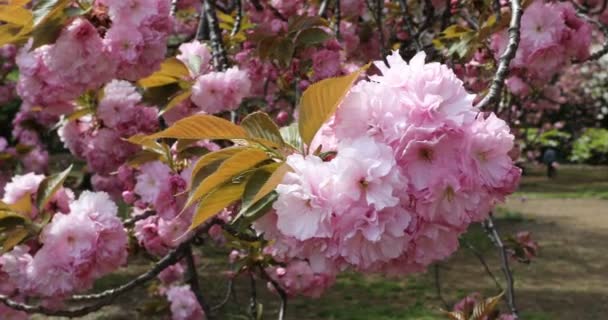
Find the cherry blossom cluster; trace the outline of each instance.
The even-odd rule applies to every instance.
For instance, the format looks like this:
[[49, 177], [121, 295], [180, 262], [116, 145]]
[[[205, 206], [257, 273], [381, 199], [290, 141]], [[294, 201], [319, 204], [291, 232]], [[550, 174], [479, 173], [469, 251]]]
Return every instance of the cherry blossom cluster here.
[[[514, 191], [520, 176], [520, 169], [514, 166], [508, 152], [512, 149], [514, 138], [505, 122], [492, 114], [485, 116], [472, 106], [473, 96], [465, 91], [462, 83], [447, 66], [437, 63], [426, 64], [424, 52], [418, 54], [407, 64], [396, 52], [387, 58], [390, 67], [381, 62], [374, 63], [381, 73], [357, 84], [340, 105], [335, 116], [316, 137], [310, 148], [337, 154], [326, 156], [292, 154], [286, 160], [292, 169], [277, 188], [279, 197], [273, 207], [274, 211], [255, 223], [255, 228], [267, 238], [277, 241], [268, 249], [273, 255], [284, 260], [299, 259], [304, 261], [292, 267], [294, 274], [330, 275], [348, 266], [361, 271], [403, 274], [422, 270], [431, 263], [450, 256], [458, 248], [458, 236], [465, 231], [470, 223], [483, 220], [492, 206]], [[286, 286], [306, 291], [306, 287], [285, 277]], [[333, 279], [329, 276], [324, 278], [328, 284]]]
[[[513, 93], [524, 96], [529, 93], [529, 86], [537, 83], [544, 84], [553, 77], [573, 60], [583, 61], [590, 55], [589, 49], [592, 39], [592, 28], [588, 23], [578, 16], [572, 4], [568, 2], [546, 2], [542, 0], [536, 0], [526, 8], [521, 19], [521, 38], [516, 55], [510, 65], [513, 76], [507, 81], [507, 85]], [[491, 46], [497, 59], [505, 50], [508, 39], [507, 29], [499, 33], [494, 34]]]
[[176, 57], [185, 64], [193, 81], [191, 97], [172, 110], [165, 114], [164, 118], [170, 123], [183, 117], [197, 113], [206, 113], [213, 114], [225, 111], [232, 111], [237, 109], [244, 98], [249, 96], [252, 84], [246, 72], [241, 70], [237, 67], [232, 67], [225, 71], [216, 71], [211, 65], [211, 55], [210, 50], [207, 45], [203, 44], [196, 40], [182, 44], [179, 48], [180, 53]]
[[156, 108], [147, 106], [141, 103], [142, 98], [133, 85], [126, 81], [113, 80], [104, 87], [103, 96], [99, 102], [94, 115], [87, 115], [65, 123], [59, 130], [59, 136], [71, 153], [80, 158], [86, 159], [89, 170], [96, 174], [93, 178], [93, 183], [98, 189], [116, 193], [117, 184], [116, 177], [111, 175], [123, 164], [141, 148], [124, 140], [136, 134], [149, 134], [158, 129], [158, 112]]
[[[67, 295], [89, 289], [95, 280], [117, 269], [126, 263], [128, 241], [127, 234], [118, 215], [118, 208], [106, 193], [84, 191], [76, 200], [72, 191], [62, 187], [45, 207], [45, 212], [53, 214], [49, 223], [43, 226], [38, 236], [34, 239], [17, 246], [11, 251], [0, 256], [0, 276], [4, 279], [2, 293], [12, 295], [18, 298], [37, 297], [44, 299], [49, 303], [58, 302]], [[24, 200], [33, 202], [39, 186], [45, 176], [29, 173], [21, 176], [16, 176], [6, 185], [3, 202], [9, 204]], [[28, 216], [32, 219], [41, 218], [33, 203]]]
[[172, 26], [172, 20], [169, 14], [170, 0], [133, 0], [123, 1], [101, 0], [94, 3], [98, 15], [107, 15], [111, 20], [111, 26], [102, 37], [94, 25], [88, 20], [82, 17], [76, 18], [64, 28], [55, 43], [41, 46], [30, 51], [31, 45], [22, 48], [17, 57], [17, 63], [21, 76], [16, 89], [24, 102], [24, 108], [42, 107], [45, 111], [55, 114], [66, 113], [73, 109], [73, 101], [86, 91], [98, 88], [112, 79], [136, 80], [153, 72], [165, 58], [167, 38]]

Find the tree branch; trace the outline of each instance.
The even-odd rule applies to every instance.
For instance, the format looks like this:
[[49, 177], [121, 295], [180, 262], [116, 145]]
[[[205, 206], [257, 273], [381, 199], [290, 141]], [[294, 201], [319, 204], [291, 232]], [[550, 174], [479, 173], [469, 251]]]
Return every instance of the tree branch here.
[[220, 28], [216, 13], [215, 0], [204, 0], [203, 5], [203, 11], [205, 16], [208, 22], [209, 28], [209, 36], [213, 53], [213, 63], [215, 68], [219, 71], [225, 71], [228, 67], [228, 61], [226, 52], [224, 47]]
[[518, 312], [515, 301], [514, 283], [514, 279], [509, 264], [509, 260], [506, 248], [503, 243], [494, 223], [491, 211], [490, 214], [483, 225], [486, 232], [494, 244], [498, 249], [500, 254], [501, 262], [501, 268], [503, 272], [507, 285], [506, 300], [511, 312], [514, 316], [518, 317]]
[[189, 284], [192, 291], [195, 295], [199, 304], [202, 308], [207, 316], [208, 318], [210, 315], [210, 309], [203, 295], [199, 284], [197, 268], [195, 263], [191, 245], [188, 245], [184, 250], [184, 257], [186, 261], [187, 269], [187, 275], [186, 282]]
[[449, 309], [450, 307], [449, 305], [442, 295], [440, 277], [440, 266], [437, 262], [433, 267], [434, 282], [436, 291], [437, 297], [442, 303], [445, 309]]
[[240, 31], [242, 20], [243, 15], [242, 0], [235, 0], [235, 2], [237, 13], [235, 20], [235, 22], [232, 30], [231, 31], [230, 36], [233, 37]]
[[87, 306], [66, 310], [55, 310], [40, 306], [29, 305], [15, 301], [4, 295], [0, 295], [0, 301], [9, 307], [16, 310], [32, 314], [34, 313], [43, 314], [49, 316], [76, 317], [82, 316], [98, 310], [107, 305], [111, 304], [116, 298], [125, 293], [142, 284], [155, 278], [160, 272], [179, 261], [183, 255], [184, 251], [190, 244], [190, 239], [181, 244], [175, 249], [170, 252], [156, 263], [150, 270], [134, 279], [120, 286], [97, 294], [77, 295], [72, 297], [71, 301], [78, 301], [99, 300], [96, 302]]
[[465, 240], [464, 242], [466, 246], [478, 259], [483, 266], [486, 272], [493, 280], [499, 292], [503, 291], [502, 287], [500, 283], [489, 267], [489, 266], [485, 260], [482, 253], [477, 250], [472, 244]]
[[284, 289], [280, 286], [281, 285], [269, 276], [264, 268], [260, 265], [258, 265], [258, 267], [262, 276], [266, 281], [270, 282], [279, 295], [281, 300], [279, 312], [278, 316], [278, 320], [283, 320], [285, 312], [287, 305], [287, 294]]
[[488, 94], [475, 106], [480, 110], [482, 110], [492, 103], [496, 103], [500, 98], [501, 93], [504, 83], [509, 71], [509, 64], [516, 54], [520, 39], [520, 30], [521, 18], [523, 11], [519, 0], [511, 0], [511, 18], [508, 31], [509, 37], [508, 43], [505, 51], [500, 57], [498, 67], [493, 79]]
[[[593, 24], [601, 31], [604, 36], [604, 42], [601, 48], [595, 52], [590, 55], [587, 59], [581, 61], [577, 60], [573, 61], [575, 63], [580, 63], [588, 61], [596, 60], [608, 53], [608, 27], [602, 23], [590, 17], [583, 11], [579, 9], [577, 11], [577, 15], [588, 22]], [[604, 1], [604, 5], [607, 3]]]
[[152, 210], [148, 210], [136, 216], [126, 220], [123, 223], [123, 227], [128, 228], [133, 227], [136, 222], [146, 219], [156, 214], [156, 211]]

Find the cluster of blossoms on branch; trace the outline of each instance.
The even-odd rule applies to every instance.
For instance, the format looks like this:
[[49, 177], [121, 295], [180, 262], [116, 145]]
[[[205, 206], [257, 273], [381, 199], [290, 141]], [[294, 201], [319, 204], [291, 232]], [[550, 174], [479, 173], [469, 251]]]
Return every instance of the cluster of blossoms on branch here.
[[[519, 96], [526, 96], [530, 94], [531, 87], [537, 84], [541, 86], [551, 79], [565, 66], [576, 60], [583, 61], [590, 55], [589, 50], [592, 38], [592, 30], [590, 25], [578, 16], [572, 4], [568, 2], [557, 2], [547, 3], [543, 1], [535, 1], [527, 7], [521, 19], [521, 40], [515, 57], [511, 64], [511, 77], [505, 82], [511, 92]], [[506, 47], [508, 39], [507, 30], [494, 35], [491, 46], [497, 58], [503, 53]]]
[[[179, 251], [182, 245], [208, 237], [230, 250], [231, 263], [247, 265], [238, 271], [262, 278], [280, 295], [319, 297], [344, 270], [399, 275], [424, 271], [429, 265], [451, 256], [458, 248], [459, 238], [471, 224], [485, 220], [494, 206], [515, 190], [521, 174], [511, 156], [520, 154], [506, 121], [531, 116], [520, 107], [540, 109], [563, 102], [558, 87], [551, 86], [566, 65], [589, 58], [593, 30], [570, 3], [538, 0], [528, 1], [521, 20], [521, 39], [506, 82], [509, 92], [493, 114], [473, 106], [494, 78], [494, 68], [512, 39], [501, 20], [488, 30], [484, 21], [476, 23], [462, 1], [303, 1], [237, 1], [97, 0], [76, 2], [64, 1], [66, 12], [55, 38], [40, 46], [35, 35], [21, 42], [21, 48], [11, 45], [0, 47], [0, 104], [15, 98], [14, 90], [23, 102], [12, 120], [12, 140], [0, 137], [0, 165], [9, 155], [18, 159], [18, 165], [0, 172], [1, 214], [17, 208], [28, 222], [27, 235], [0, 255], [0, 294], [19, 302], [34, 300], [53, 310], [61, 309], [73, 294], [88, 291], [96, 280], [126, 264], [129, 245], [142, 247], [153, 261]], [[371, 76], [351, 87], [306, 145], [287, 147], [290, 127], [277, 128], [302, 119], [301, 96], [317, 82], [354, 72], [367, 62], [378, 59]], [[209, 177], [243, 185], [252, 171], [277, 167], [281, 161], [289, 169], [269, 195], [277, 197], [265, 213], [239, 226], [245, 197], [237, 198], [211, 211], [205, 221], [197, 219], [204, 201], [226, 185], [209, 183]], [[187, 134], [140, 140], [166, 127], [175, 128], [192, 115], [207, 115], [217, 121], [198, 130], [212, 130], [219, 119], [232, 124], [236, 132], [265, 131], [253, 145], [266, 147], [268, 130], [275, 129], [279, 145], [255, 150], [262, 159], [243, 173], [227, 159], [235, 154], [226, 147], [251, 148], [250, 136], [212, 135], [198, 139]], [[204, 308], [185, 261], [176, 261], [154, 276], [161, 284], [155, 292], [167, 299], [174, 320], [205, 318]], [[67, 152], [84, 165], [84, 184], [96, 192], [60, 187], [41, 208], [38, 199], [48, 186], [50, 136], [60, 139]], [[434, 62], [447, 46], [433, 48], [422, 42], [438, 36], [450, 21], [479, 37], [475, 54], [457, 62], [449, 52], [449, 64]], [[526, 260], [536, 255], [537, 244], [524, 232], [514, 240], [512, 256]], [[253, 108], [262, 109], [272, 116], [252, 126], [243, 125]], [[27, 315], [0, 304], [0, 318], [27, 319]], [[211, 186], [201, 201], [191, 201], [204, 180]], [[259, 252], [245, 250], [233, 244], [252, 242]], [[127, 208], [128, 224], [119, 219], [118, 206]], [[216, 173], [225, 167], [236, 170], [228, 178]], [[0, 225], [0, 236], [5, 240], [5, 230]], [[304, 140], [301, 127], [297, 140]]]
[[59, 306], [64, 298], [75, 292], [81, 292], [91, 288], [95, 280], [118, 269], [126, 263], [128, 242], [126, 230], [122, 227], [122, 222], [118, 217], [118, 208], [106, 193], [85, 191], [76, 199], [71, 189], [60, 188], [44, 207], [44, 217], [35, 207], [33, 202], [44, 176], [29, 173], [25, 175], [13, 177], [12, 181], [6, 185], [2, 202], [9, 205], [27, 203], [29, 219], [36, 220], [45, 219], [49, 221], [41, 230], [38, 237], [15, 247], [12, 251], [0, 256], [1, 275], [3, 284], [2, 294], [14, 295], [18, 298], [35, 297], [43, 299], [47, 304]]
[[[447, 66], [437, 63], [425, 64], [425, 54], [419, 53], [407, 64], [396, 52], [387, 58], [389, 67], [381, 61], [374, 63], [381, 73], [355, 85], [339, 107], [334, 117], [314, 140], [311, 147], [336, 153], [325, 158], [313, 155], [290, 155], [286, 163], [293, 169], [277, 188], [279, 196], [272, 212], [255, 222], [255, 229], [277, 242], [269, 248], [273, 256], [289, 261], [296, 259], [307, 261], [312, 271], [321, 275], [325, 285], [331, 284], [334, 274], [350, 266], [360, 271], [405, 274], [423, 270], [431, 263], [450, 256], [458, 248], [458, 237], [472, 223], [486, 218], [490, 208], [514, 190], [519, 180], [520, 169], [514, 166], [508, 152], [513, 148], [513, 138], [506, 123], [492, 114], [485, 116], [472, 106], [473, 97], [464, 90], [462, 83]], [[291, 278], [279, 274], [284, 270], [277, 270], [277, 277], [289, 283]], [[301, 261], [297, 267], [289, 265], [287, 269], [302, 270]], [[319, 291], [319, 284], [311, 280], [311, 287]], [[296, 285], [288, 285], [295, 290]]]

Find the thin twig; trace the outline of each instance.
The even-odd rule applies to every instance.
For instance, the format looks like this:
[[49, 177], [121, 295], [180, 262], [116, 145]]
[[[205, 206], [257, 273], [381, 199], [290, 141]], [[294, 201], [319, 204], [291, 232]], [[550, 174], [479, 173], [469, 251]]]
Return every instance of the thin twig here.
[[148, 210], [136, 216], [126, 220], [122, 223], [125, 228], [129, 228], [135, 225], [136, 222], [146, 219], [156, 214], [156, 211], [152, 210]]
[[520, 28], [521, 18], [523, 11], [519, 0], [511, 0], [511, 18], [508, 31], [509, 37], [508, 43], [505, 52], [499, 57], [499, 64], [493, 79], [489, 92], [476, 106], [479, 110], [482, 110], [491, 104], [499, 100], [504, 83], [509, 71], [509, 66], [511, 61], [515, 56], [519, 44], [520, 36]]
[[440, 265], [437, 263], [433, 265], [434, 281], [437, 297], [442, 303], [445, 309], [449, 309], [451, 307], [450, 306], [444, 298], [442, 294], [441, 288], [440, 275]]
[[483, 225], [488, 235], [494, 244], [498, 249], [500, 254], [501, 262], [501, 266], [507, 285], [506, 300], [511, 312], [514, 316], [518, 317], [518, 312], [515, 301], [514, 283], [514, 279], [509, 264], [509, 259], [506, 248], [503, 243], [501, 239], [500, 235], [495, 227], [491, 211], [488, 217]]
[[207, 316], [211, 315], [209, 306], [206, 301], [203, 294], [199, 284], [197, 268], [195, 263], [191, 245], [188, 245], [184, 250], [184, 257], [186, 261], [187, 269], [187, 277], [186, 281], [190, 286], [190, 288], [195, 295], [198, 302], [204, 311]]
[[205, 14], [209, 27], [209, 37], [211, 42], [213, 61], [214, 67], [219, 71], [225, 71], [228, 67], [228, 61], [227, 54], [224, 47], [220, 28], [216, 13], [215, 0], [204, 0], [203, 5], [203, 10]]
[[586, 14], [581, 10], [577, 10], [577, 15], [582, 18], [588, 22], [593, 24], [601, 31], [604, 36], [604, 42], [601, 48], [595, 52], [590, 55], [587, 59], [581, 61], [577, 60], [573, 61], [575, 63], [579, 63], [589, 61], [596, 60], [608, 53], [608, 26], [592, 18]]
[[[209, 40], [209, 25], [207, 19], [207, 17], [203, 8], [203, 10], [200, 15], [199, 18], [195, 39], [200, 41], [205, 40]], [[204, 2], [206, 0], [200, 0]]]
[[482, 253], [477, 250], [472, 244], [465, 240], [464, 242], [467, 248], [468, 249], [476, 256], [484, 268], [486, 273], [488, 274], [490, 278], [492, 278], [499, 292], [503, 291], [502, 287], [500, 283], [489, 267]]
[[382, 58], [385, 64], [388, 66], [388, 63], [386, 59], [387, 52], [386, 51], [386, 46], [383, 28], [382, 19], [383, 14], [384, 2], [383, 0], [376, 0], [375, 7], [375, 19], [379, 34], [380, 48]]
[[409, 38], [411, 38], [414, 43], [415, 46], [417, 51], [423, 51], [423, 47], [416, 34], [413, 23], [411, 17], [409, 13], [409, 8], [406, 0], [400, 0], [399, 2], [401, 11], [407, 31]]
[[228, 282], [227, 291], [225, 296], [223, 300], [218, 304], [212, 307], [211, 306], [211, 311], [216, 311], [221, 309], [222, 308], [229, 302], [234, 290], [234, 281], [231, 277]]
[[257, 320], [257, 309], [258, 311], [257, 302], [257, 294], [256, 281], [253, 272], [249, 272], [250, 280], [251, 297], [250, 300], [250, 312], [253, 318]]
[[278, 316], [278, 320], [283, 320], [287, 305], [287, 294], [285, 290], [281, 287], [279, 283], [269, 276], [265, 269], [260, 265], [258, 265], [261, 274], [264, 279], [272, 284], [273, 288], [277, 291], [279, 295], [281, 300], [279, 312]]
[[160, 272], [179, 261], [183, 255], [185, 248], [190, 245], [190, 239], [181, 244], [156, 263], [150, 270], [134, 279], [120, 286], [97, 294], [79, 295], [74, 296], [69, 300], [74, 301], [78, 301], [99, 300], [90, 305], [73, 309], [65, 310], [59, 310], [51, 309], [41, 306], [30, 305], [12, 300], [8, 297], [4, 295], [0, 295], [0, 301], [9, 307], [16, 310], [32, 314], [36, 313], [49, 316], [78, 317], [94, 312], [111, 303], [121, 295], [155, 278]]
[[335, 0], [335, 13], [334, 11], [335, 18], [335, 22], [334, 31], [337, 39], [340, 40], [341, 38], [340, 32], [341, 16], [341, 0]]
[[233, 28], [231, 31], [230, 36], [233, 37], [240, 31], [242, 20], [243, 13], [242, 4], [241, 0], [235, 0], [236, 10], [236, 16]]
[[328, 13], [326, 13], [329, 0], [323, 0], [320, 5], [319, 7], [318, 16], [320, 16], [326, 18], [327, 14]]
[[442, 15], [441, 26], [441, 30], [443, 30], [447, 28], [452, 14], [451, 9], [451, 0], [445, 0], [445, 7], [444, 11]]
[[171, 16], [175, 16], [176, 11], [177, 7], [177, 4], [178, 0], [171, 0], [170, 13]]

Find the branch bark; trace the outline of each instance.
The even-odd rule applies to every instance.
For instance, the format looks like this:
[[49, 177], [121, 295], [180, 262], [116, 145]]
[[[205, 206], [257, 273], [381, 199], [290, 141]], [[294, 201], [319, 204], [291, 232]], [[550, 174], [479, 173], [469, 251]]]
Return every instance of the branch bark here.
[[208, 23], [209, 27], [209, 37], [211, 42], [213, 61], [214, 67], [219, 71], [225, 71], [228, 67], [228, 61], [222, 38], [221, 31], [219, 27], [219, 24], [216, 13], [215, 0], [204, 0], [203, 5], [203, 11]]
[[509, 259], [506, 248], [503, 243], [499, 234], [495, 226], [492, 213], [490, 211], [490, 214], [483, 225], [486, 232], [492, 241], [494, 245], [498, 248], [501, 260], [501, 268], [507, 284], [506, 297], [507, 303], [509, 307], [511, 314], [518, 318], [518, 312], [515, 301], [514, 282], [513, 275], [509, 263]]
[[475, 106], [481, 111], [489, 105], [499, 101], [504, 83], [509, 71], [509, 64], [516, 54], [520, 39], [520, 34], [521, 18], [523, 11], [519, 0], [511, 0], [511, 18], [508, 31], [509, 37], [508, 43], [505, 51], [500, 57], [498, 67], [493, 79], [488, 94]]

